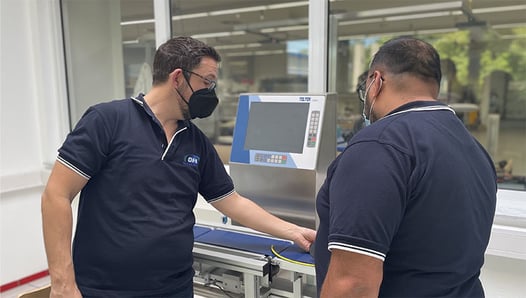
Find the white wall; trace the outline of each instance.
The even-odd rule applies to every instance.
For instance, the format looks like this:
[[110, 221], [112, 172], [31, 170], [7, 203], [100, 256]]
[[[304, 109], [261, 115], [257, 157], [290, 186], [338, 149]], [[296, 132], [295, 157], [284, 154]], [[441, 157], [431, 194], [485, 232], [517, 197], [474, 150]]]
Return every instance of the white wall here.
[[56, 150], [68, 130], [63, 59], [58, 0], [35, 1], [31, 0], [2, 0], [0, 8], [1, 31], [0, 130], [0, 278], [0, 286], [5, 284], [47, 269], [41, 230], [40, 197], [48, 170], [56, 155]]

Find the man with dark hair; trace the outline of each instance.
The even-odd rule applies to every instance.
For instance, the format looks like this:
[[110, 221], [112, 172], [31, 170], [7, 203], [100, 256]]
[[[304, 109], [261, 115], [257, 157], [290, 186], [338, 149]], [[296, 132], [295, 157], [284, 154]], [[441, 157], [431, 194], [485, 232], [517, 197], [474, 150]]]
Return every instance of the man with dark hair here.
[[315, 248], [317, 282], [321, 297], [480, 297], [484, 295], [479, 276], [490, 234], [495, 210], [497, 187], [495, 169], [490, 157], [480, 144], [473, 138], [451, 108], [437, 101], [441, 76], [439, 55], [429, 43], [413, 38], [403, 37], [387, 41], [374, 56], [363, 88], [359, 91], [364, 102], [364, 118], [373, 123], [357, 133], [346, 149], [329, 167], [326, 180], [317, 197], [317, 210], [320, 220]]
[[[236, 193], [232, 182], [211, 142], [190, 120], [209, 116], [219, 102], [215, 92], [220, 56], [214, 49], [197, 40], [186, 37], [172, 38], [158, 48], [154, 60], [152, 89], [145, 95], [98, 104], [89, 108], [62, 145], [42, 197], [43, 231], [51, 281], [51, 297], [188, 297], [193, 297], [193, 278], [192, 259], [194, 215], [193, 210], [199, 193], [220, 212], [251, 228], [291, 240], [307, 251], [315, 236], [315, 231], [286, 222], [268, 213], [251, 201]], [[71, 253], [72, 213], [71, 202], [80, 191], [78, 219]]]

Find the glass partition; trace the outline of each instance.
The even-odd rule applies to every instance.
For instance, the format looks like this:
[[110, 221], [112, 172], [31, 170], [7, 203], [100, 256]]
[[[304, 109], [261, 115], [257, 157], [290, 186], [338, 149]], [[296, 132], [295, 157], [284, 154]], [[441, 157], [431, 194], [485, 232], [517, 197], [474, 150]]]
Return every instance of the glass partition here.
[[[526, 162], [526, 6], [523, 0], [453, 1], [421, 1], [417, 0], [383, 1], [352, 1], [328, 0], [331, 25], [337, 34], [336, 49], [329, 51], [336, 54], [336, 61], [328, 73], [335, 74], [334, 81], [329, 83], [338, 94], [338, 141], [342, 147], [361, 126], [361, 107], [356, 94], [356, 86], [360, 76], [366, 70], [370, 58], [382, 42], [394, 36], [409, 35], [421, 38], [435, 45], [441, 55], [443, 76], [440, 99], [453, 107], [472, 133], [489, 151], [497, 166], [501, 188], [525, 190]], [[308, 88], [308, 55], [309, 1], [244, 0], [216, 0], [212, 1], [169, 0], [171, 5], [172, 35], [190, 35], [217, 48], [223, 59], [220, 70], [218, 90], [220, 105], [210, 118], [195, 121], [215, 144], [227, 144], [231, 142], [239, 94], [246, 92], [305, 92]], [[75, 124], [88, 106], [101, 101], [135, 95], [139, 92], [147, 92], [151, 85], [151, 65], [155, 50], [155, 21], [153, 0], [62, 0], [71, 124]]]
[[500, 188], [526, 190], [526, 31], [526, 6], [523, 1], [469, 1], [470, 7], [463, 1], [450, 2], [436, 1], [432, 3], [412, 1], [384, 1], [360, 3], [345, 1], [332, 1], [331, 13], [338, 29], [338, 63], [336, 88], [339, 96], [338, 126], [342, 143], [348, 141], [361, 127], [362, 107], [355, 90], [361, 74], [366, 70], [372, 56], [383, 42], [393, 37], [404, 35], [417, 37], [432, 43], [441, 55], [443, 77], [439, 99], [453, 107], [470, 131], [490, 153], [497, 168]]
[[183, 0], [172, 0], [172, 32], [173, 36], [186, 35], [199, 39], [216, 48], [222, 57], [217, 92], [221, 102], [211, 118], [203, 119], [196, 119], [195, 123], [217, 144], [231, 144], [239, 94], [246, 92], [303, 92], [307, 91], [308, 47], [308, 1], [294, 1], [286, 2], [274, 0], [256, 0], [250, 1], [234, 0], [201, 1]]
[[150, 68], [155, 49], [153, 0], [62, 0], [61, 4], [64, 23], [64, 33], [70, 113], [70, 121], [72, 128], [88, 107], [99, 102], [123, 98], [134, 95], [141, 91], [147, 91], [151, 85], [151, 73]]

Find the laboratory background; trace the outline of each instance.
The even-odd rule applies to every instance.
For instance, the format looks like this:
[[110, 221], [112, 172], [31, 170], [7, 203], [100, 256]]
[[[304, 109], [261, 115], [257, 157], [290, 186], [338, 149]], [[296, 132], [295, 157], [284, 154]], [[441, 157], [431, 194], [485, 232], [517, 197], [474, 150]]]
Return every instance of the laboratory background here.
[[[257, 191], [246, 176], [251, 169], [235, 164], [230, 165], [239, 103], [242, 94], [287, 94], [320, 95], [326, 101], [322, 147], [312, 155], [326, 165], [340, 152], [362, 125], [362, 107], [356, 91], [360, 76], [367, 68], [372, 56], [383, 42], [400, 35], [413, 36], [431, 43], [441, 55], [443, 75], [439, 100], [451, 106], [469, 130], [491, 155], [497, 170], [499, 186], [496, 215], [481, 277], [487, 297], [524, 297], [526, 290], [526, 0], [471, 0], [455, 1], [433, 0], [311, 0], [305, 1], [279, 0], [1, 0], [0, 5], [1, 50], [0, 113], [0, 297], [16, 297], [22, 291], [37, 287], [34, 282], [47, 276], [47, 265], [42, 235], [40, 205], [41, 194], [62, 141], [88, 107], [100, 102], [134, 96], [150, 89], [153, 57], [157, 46], [174, 36], [191, 36], [215, 47], [222, 56], [217, 89], [220, 103], [210, 118], [194, 120], [215, 145], [226, 167], [230, 169], [237, 189], [256, 196], [267, 189], [259, 183]], [[227, 289], [232, 297], [259, 296], [263, 288], [269, 288], [269, 279], [247, 269], [234, 269], [244, 261], [222, 260], [230, 274], [217, 274], [217, 278], [236, 286]], [[291, 283], [269, 294], [278, 297], [298, 297], [312, 292], [313, 270], [285, 264], [282, 268], [288, 274], [279, 277]], [[199, 223], [215, 227], [236, 226], [201, 199], [194, 209]], [[315, 227], [315, 211], [307, 208], [299, 217], [294, 214], [296, 207], [284, 208], [274, 201], [269, 207], [276, 215]], [[304, 179], [285, 182], [319, 186], [323, 167], [299, 173]], [[217, 265], [211, 256], [220, 256], [200, 248], [197, 260], [201, 269]], [[204, 297], [222, 297], [222, 290], [204, 286], [195, 293]], [[313, 208], [316, 189], [302, 195], [302, 202]], [[209, 276], [197, 271], [195, 282], [204, 284]]]

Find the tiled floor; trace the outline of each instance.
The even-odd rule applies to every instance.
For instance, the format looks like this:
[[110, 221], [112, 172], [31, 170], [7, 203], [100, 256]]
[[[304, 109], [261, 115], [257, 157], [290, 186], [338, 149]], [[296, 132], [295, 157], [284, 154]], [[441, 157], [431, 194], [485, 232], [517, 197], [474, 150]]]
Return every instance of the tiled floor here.
[[49, 275], [45, 277], [41, 278], [20, 286], [1, 293], [0, 292], [0, 297], [3, 298], [15, 298], [19, 295], [28, 291], [43, 287], [49, 284], [50, 284], [50, 280]]

